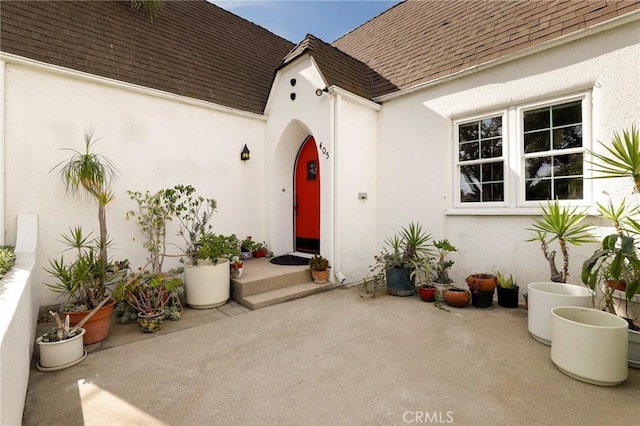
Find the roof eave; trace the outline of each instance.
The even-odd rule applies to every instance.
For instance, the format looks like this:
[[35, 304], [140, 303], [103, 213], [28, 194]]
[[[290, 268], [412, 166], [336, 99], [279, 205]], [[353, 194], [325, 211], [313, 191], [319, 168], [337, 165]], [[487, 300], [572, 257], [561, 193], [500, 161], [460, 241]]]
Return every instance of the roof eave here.
[[614, 28], [636, 21], [640, 20], [640, 9], [627, 14], [593, 26], [588, 28], [582, 29], [543, 43], [482, 63], [467, 68], [454, 73], [450, 74], [427, 81], [408, 88], [373, 98], [373, 101], [381, 103], [391, 100], [422, 90], [467, 76], [475, 73], [484, 70], [535, 54], [558, 46]]

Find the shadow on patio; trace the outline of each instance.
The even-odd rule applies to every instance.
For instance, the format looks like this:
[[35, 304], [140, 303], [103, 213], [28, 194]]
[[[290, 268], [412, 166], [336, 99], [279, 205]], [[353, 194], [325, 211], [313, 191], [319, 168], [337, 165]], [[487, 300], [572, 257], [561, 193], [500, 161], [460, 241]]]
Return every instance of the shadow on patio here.
[[42, 373], [32, 368], [23, 425], [138, 424], [194, 425], [215, 424], [396, 424], [445, 423], [483, 425], [584, 424], [637, 424], [640, 370], [630, 369], [628, 381], [612, 389], [578, 382], [557, 370], [550, 360], [550, 348], [535, 341], [527, 332], [527, 312], [523, 308], [480, 310], [470, 307], [445, 312], [414, 297], [404, 298], [382, 295], [375, 299], [361, 299], [356, 288], [348, 287], [210, 322], [196, 322], [181, 331], [163, 334], [90, 353], [82, 363], [60, 372]]

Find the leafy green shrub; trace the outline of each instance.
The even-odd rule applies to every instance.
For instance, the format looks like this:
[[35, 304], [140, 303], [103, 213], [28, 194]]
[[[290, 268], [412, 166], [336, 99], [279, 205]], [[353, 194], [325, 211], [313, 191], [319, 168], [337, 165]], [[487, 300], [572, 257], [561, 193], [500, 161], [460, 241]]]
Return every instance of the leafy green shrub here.
[[9, 272], [14, 265], [16, 260], [16, 257], [14, 253], [14, 247], [6, 245], [7, 246], [0, 246], [0, 280], [8, 272]]

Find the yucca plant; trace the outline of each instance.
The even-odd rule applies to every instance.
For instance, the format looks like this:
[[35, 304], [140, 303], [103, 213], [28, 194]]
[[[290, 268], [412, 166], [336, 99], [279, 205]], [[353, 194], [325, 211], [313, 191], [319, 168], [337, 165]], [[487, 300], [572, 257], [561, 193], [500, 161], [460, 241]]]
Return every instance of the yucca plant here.
[[622, 133], [614, 132], [612, 140], [610, 144], [600, 143], [605, 152], [601, 154], [593, 151], [587, 151], [595, 160], [588, 162], [594, 166], [593, 171], [599, 174], [593, 178], [625, 178], [632, 177], [634, 184], [634, 191], [640, 194], [640, 132], [634, 124], [630, 129], [624, 130]]
[[[542, 219], [535, 219], [532, 228], [528, 228], [534, 235], [526, 241], [538, 241], [545, 258], [549, 264], [551, 281], [555, 282], [566, 283], [569, 275], [569, 258], [568, 245], [580, 246], [582, 244], [596, 241], [591, 233], [593, 225], [581, 223], [587, 216], [587, 209], [580, 210], [576, 207], [561, 206], [558, 200], [547, 202], [547, 207], [541, 205]], [[562, 268], [559, 272], [555, 260], [556, 251], [549, 248], [549, 244], [557, 240], [559, 245], [562, 256]]]

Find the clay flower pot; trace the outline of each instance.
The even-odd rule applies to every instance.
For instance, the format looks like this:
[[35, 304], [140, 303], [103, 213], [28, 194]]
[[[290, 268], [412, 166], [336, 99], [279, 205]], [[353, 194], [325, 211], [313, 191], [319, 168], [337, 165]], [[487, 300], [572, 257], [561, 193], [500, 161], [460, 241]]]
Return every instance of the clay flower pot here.
[[444, 293], [444, 299], [448, 306], [459, 308], [463, 308], [469, 305], [471, 297], [470, 292], [464, 289], [454, 288], [449, 288]]
[[468, 276], [466, 280], [467, 284], [471, 292], [488, 291], [493, 291], [497, 284], [497, 277], [493, 275], [489, 274], [473, 274]]
[[427, 286], [422, 286], [418, 289], [421, 300], [425, 302], [433, 302], [435, 301], [436, 293], [436, 287], [432, 286], [426, 287]]
[[319, 284], [327, 282], [329, 277], [329, 269], [321, 271], [315, 270], [311, 270], [312, 277], [314, 282]]

